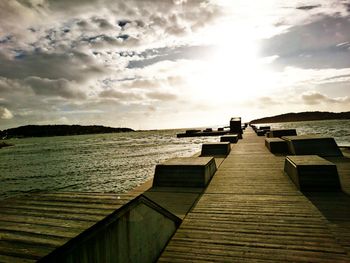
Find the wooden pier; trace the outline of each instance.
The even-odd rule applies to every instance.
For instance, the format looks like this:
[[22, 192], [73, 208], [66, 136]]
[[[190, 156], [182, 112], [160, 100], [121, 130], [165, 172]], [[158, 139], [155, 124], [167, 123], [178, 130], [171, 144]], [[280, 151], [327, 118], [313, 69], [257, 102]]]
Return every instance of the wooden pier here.
[[124, 205], [135, 196], [129, 195], [104, 194], [98, 193], [82, 193], [63, 192], [59, 193], [50, 193], [23, 195], [19, 198], [10, 198], [0, 203], [0, 262], [34, 262], [42, 258], [80, 234]]
[[86, 263], [91, 262], [153, 262], [158, 258], [160, 253], [181, 222], [182, 220], [158, 205], [144, 195], [112, 194], [59, 192], [61, 193], [45, 193], [33, 194], [5, 200], [0, 205], [0, 262], [14, 263], [19, 262], [47, 262], [51, 263], [74, 262]]
[[[244, 139], [232, 144], [230, 154], [225, 158], [220, 156], [215, 158], [217, 170], [206, 188], [166, 187], [152, 187], [151, 181], [127, 194], [73, 193], [67, 192], [30, 194], [17, 198], [11, 198], [0, 202], [0, 262], [50, 262], [60, 251], [69, 250], [69, 245], [85, 242], [92, 232], [103, 225], [110, 225], [112, 220], [106, 220], [116, 213], [125, 214], [122, 209], [141, 194], [147, 199], [143, 201], [158, 213], [158, 221], [141, 221], [140, 214], [136, 212], [137, 230], [150, 228], [149, 223], [156, 227], [161, 225], [159, 220], [168, 220], [168, 238], [176, 231], [164, 249], [160, 249], [158, 262], [350, 262], [350, 160], [348, 156], [326, 158], [337, 165], [342, 192], [300, 192], [284, 171], [285, 154], [273, 154], [265, 147], [264, 138], [255, 134], [249, 127], [244, 134]], [[98, 255], [105, 262], [118, 262], [115, 257], [108, 258]], [[85, 253], [80, 262], [103, 262], [100, 260], [91, 261]], [[87, 246], [87, 253], [97, 247], [96, 240], [95, 245]], [[142, 237], [143, 231], [133, 231], [134, 235]], [[136, 259], [128, 262], [142, 262]], [[151, 238], [158, 233], [152, 232]], [[79, 262], [75, 260], [63, 262]]]
[[350, 188], [349, 180], [350, 176], [349, 159], [340, 161], [341, 165], [339, 171], [344, 190], [348, 193], [301, 193], [283, 171], [285, 156], [271, 154], [264, 144], [264, 137], [258, 136], [249, 128], [244, 134], [244, 139], [232, 145], [231, 153], [223, 162], [205, 191], [194, 208], [188, 213], [181, 225], [159, 258], [159, 262], [350, 262]]

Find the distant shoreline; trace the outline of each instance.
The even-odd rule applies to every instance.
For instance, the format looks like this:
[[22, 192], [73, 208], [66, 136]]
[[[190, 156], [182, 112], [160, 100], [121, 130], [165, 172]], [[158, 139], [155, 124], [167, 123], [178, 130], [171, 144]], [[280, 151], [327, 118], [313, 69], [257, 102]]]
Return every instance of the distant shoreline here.
[[288, 113], [274, 116], [261, 118], [250, 121], [251, 124], [268, 123], [275, 123], [290, 122], [311, 121], [332, 120], [343, 120], [350, 119], [350, 112], [332, 113], [334, 112], [321, 112], [315, 111], [317, 112], [308, 112], [292, 113]]
[[65, 136], [80, 135], [96, 134], [111, 133], [134, 132], [134, 130], [130, 128], [115, 128], [96, 125], [87, 126], [75, 125], [25, 125], [27, 126], [22, 126], [15, 128], [8, 129], [0, 132], [0, 138], [6, 139], [15, 138], [41, 137]]

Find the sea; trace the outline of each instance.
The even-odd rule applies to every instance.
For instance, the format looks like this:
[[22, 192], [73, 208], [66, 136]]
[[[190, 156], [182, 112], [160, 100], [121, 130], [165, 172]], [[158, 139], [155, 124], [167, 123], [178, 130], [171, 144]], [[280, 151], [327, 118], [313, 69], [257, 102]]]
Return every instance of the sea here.
[[[142, 184], [153, 177], [156, 165], [172, 157], [187, 157], [199, 152], [203, 143], [218, 141], [218, 137], [206, 137], [176, 138], [176, 134], [185, 130], [158, 130], [154, 131], [142, 131], [122, 133], [54, 137], [12, 139], [5, 141], [16, 145], [0, 149], [0, 200], [25, 193], [44, 191], [72, 191], [95, 192], [109, 192], [122, 193], [127, 192]], [[328, 120], [326, 121], [314, 121], [267, 124], [274, 128], [295, 128], [299, 134], [321, 134], [334, 137], [339, 146], [350, 146], [350, 120]]]

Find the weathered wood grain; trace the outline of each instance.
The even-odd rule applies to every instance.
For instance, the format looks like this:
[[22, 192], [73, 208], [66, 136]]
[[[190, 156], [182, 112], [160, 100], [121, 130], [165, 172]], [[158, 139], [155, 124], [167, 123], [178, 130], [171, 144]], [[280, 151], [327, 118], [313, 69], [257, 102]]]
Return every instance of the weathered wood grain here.
[[77, 236], [122, 206], [135, 197], [135, 195], [125, 194], [77, 193], [65, 192], [58, 193], [42, 193], [26, 195], [19, 197], [8, 199], [0, 202], [0, 262], [34, 262], [50, 253], [57, 248], [65, 244], [71, 239]]
[[[233, 145], [231, 152], [223, 162], [195, 206], [186, 217], [159, 259], [159, 262], [350, 262], [350, 254], [346, 254], [349, 247], [350, 231], [349, 225], [350, 217], [350, 206], [343, 198], [339, 201], [331, 200], [326, 196], [312, 200], [303, 195], [283, 171], [285, 157], [271, 154], [264, 145], [264, 138], [256, 136], [249, 128], [244, 134], [244, 139]], [[334, 220], [330, 222], [327, 213], [331, 214]], [[342, 161], [342, 171], [346, 170]]]

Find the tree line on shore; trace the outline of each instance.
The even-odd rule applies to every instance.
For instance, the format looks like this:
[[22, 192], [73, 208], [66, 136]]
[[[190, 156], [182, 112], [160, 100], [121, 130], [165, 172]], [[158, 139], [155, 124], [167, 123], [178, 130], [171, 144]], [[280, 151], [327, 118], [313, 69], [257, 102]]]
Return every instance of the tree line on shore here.
[[75, 135], [92, 134], [111, 133], [130, 132], [135, 130], [128, 128], [115, 128], [96, 125], [87, 126], [75, 125], [25, 125], [27, 126], [22, 126], [15, 128], [11, 128], [6, 130], [0, 131], [0, 138], [4, 138], [8, 139], [10, 138], [33, 137], [37, 137], [60, 136]]
[[270, 117], [266, 117], [258, 119], [252, 120], [250, 124], [267, 123], [291, 122], [305, 121], [326, 120], [340, 119], [338, 120], [346, 119], [350, 119], [350, 111], [348, 112], [342, 112], [338, 113], [330, 112], [325, 112], [316, 111], [312, 112], [289, 113], [274, 116]]

